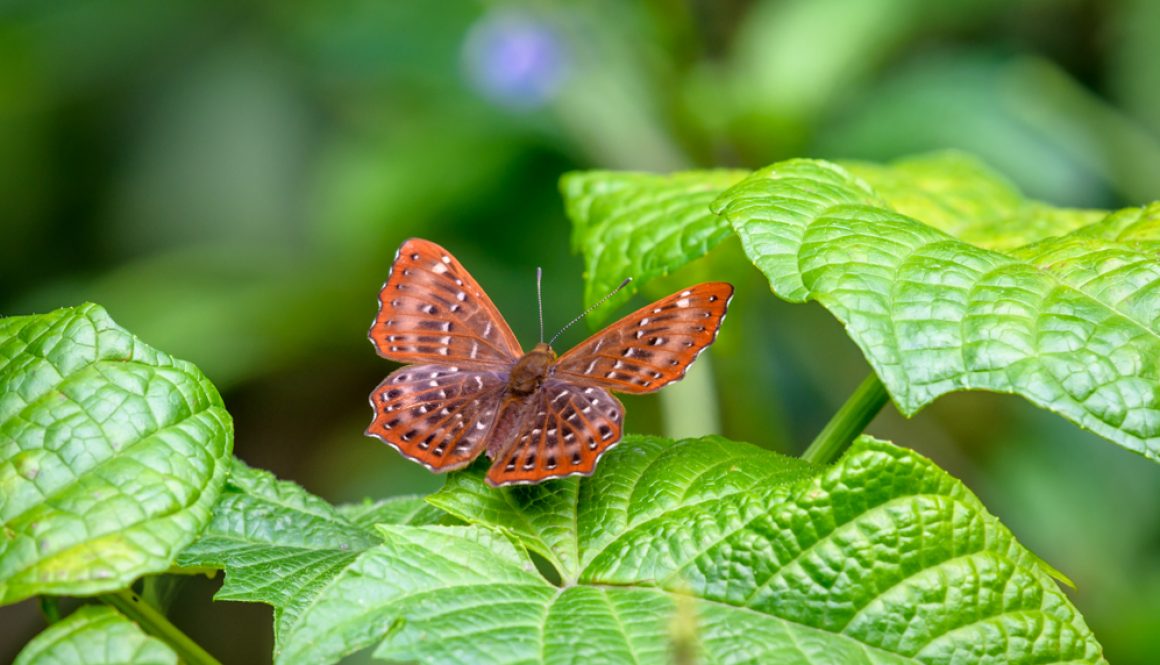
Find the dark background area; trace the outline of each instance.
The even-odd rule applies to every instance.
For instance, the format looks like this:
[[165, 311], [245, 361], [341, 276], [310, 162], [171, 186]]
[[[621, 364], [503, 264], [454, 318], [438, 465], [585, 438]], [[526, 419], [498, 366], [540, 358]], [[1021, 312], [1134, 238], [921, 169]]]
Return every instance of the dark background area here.
[[[554, 330], [581, 310], [582, 263], [571, 249], [556, 180], [571, 168], [666, 170], [712, 166], [758, 167], [793, 156], [883, 160], [944, 147], [969, 150], [1006, 174], [1029, 195], [1058, 205], [1114, 207], [1160, 199], [1160, 2], [1088, 0], [853, 0], [505, 2], [242, 2], [175, 0], [168, 2], [12, 2], [0, 4], [0, 315], [25, 314], [94, 300], [148, 343], [199, 365], [221, 390], [236, 422], [236, 455], [335, 502], [430, 491], [442, 481], [361, 433], [371, 418], [366, 395], [393, 366], [375, 355], [365, 336], [396, 246], [409, 235], [429, 238], [450, 248], [487, 289], [526, 346], [536, 341], [535, 266], [544, 266], [546, 326]], [[1071, 594], [1115, 664], [1154, 663], [1160, 650], [1160, 468], [1009, 395], [950, 394], [908, 422], [888, 407], [868, 431], [919, 450], [965, 481], [1027, 546], [1077, 582]], [[796, 455], [867, 373], [866, 363], [835, 321], [816, 305], [790, 306], [775, 300], [757, 271], [719, 257], [739, 291], [720, 339], [686, 384], [657, 396], [627, 400], [629, 431], [698, 434], [716, 432]], [[225, 663], [260, 663], [270, 658], [272, 613], [264, 606], [211, 602], [216, 580], [196, 579], [181, 587], [172, 618]], [[0, 609], [0, 661], [7, 661], [44, 625], [35, 602]], [[567, 348], [587, 333], [578, 326], [559, 345]], [[741, 256], [733, 239], [717, 253]]]

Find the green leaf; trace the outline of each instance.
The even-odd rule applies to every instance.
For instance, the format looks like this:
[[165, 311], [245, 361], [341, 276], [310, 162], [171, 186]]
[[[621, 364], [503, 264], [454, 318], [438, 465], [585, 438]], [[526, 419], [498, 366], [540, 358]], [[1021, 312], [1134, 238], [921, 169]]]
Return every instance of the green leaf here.
[[0, 318], [0, 605], [40, 594], [88, 595], [124, 587], [139, 576], [163, 571], [209, 520], [211, 507], [223, 484], [232, 443], [232, 423], [214, 386], [192, 365], [152, 349], [115, 324], [101, 307], [88, 304], [43, 315]]
[[177, 655], [163, 642], [146, 634], [135, 624], [110, 607], [102, 606], [84, 606], [65, 619], [51, 626], [27, 644], [14, 661], [14, 665], [177, 665]]
[[904, 164], [890, 169], [855, 167], [866, 179], [836, 164], [812, 160], [791, 160], [760, 170], [722, 195], [713, 207], [731, 222], [749, 258], [767, 276], [775, 293], [790, 301], [816, 300], [842, 321], [904, 413], [912, 414], [941, 395], [955, 390], [978, 389], [1017, 394], [1135, 452], [1160, 460], [1160, 271], [1160, 204], [1102, 215], [1087, 211], [1056, 210], [1021, 200], [983, 172], [956, 173], [946, 158], [922, 165]]
[[[591, 304], [608, 294], [628, 276], [642, 284], [705, 254], [730, 234], [728, 224], [710, 212], [709, 205], [721, 192], [747, 175], [747, 170], [711, 170], [660, 175], [631, 172], [593, 171], [565, 174], [560, 183], [568, 214], [573, 222], [573, 247], [583, 252], [585, 261], [585, 302]], [[609, 302], [613, 305], [627, 301], [632, 291], [628, 288]], [[598, 319], [615, 309], [607, 306], [593, 316]]]
[[540, 625], [546, 605], [558, 591], [538, 574], [530, 559], [500, 533], [476, 527], [417, 527], [386, 525], [380, 527], [386, 544], [363, 553], [356, 562], [338, 576], [317, 597], [288, 636], [277, 663], [330, 662], [391, 635], [390, 646], [383, 646], [376, 655], [402, 660], [432, 657], [432, 662], [516, 662], [538, 646]]
[[876, 194], [893, 209], [964, 241], [984, 248], [1003, 251], [1065, 233], [1097, 221], [1106, 215], [1107, 211], [1066, 209], [1026, 200], [1014, 186], [975, 157], [960, 152], [946, 151], [903, 159], [884, 165], [862, 162], [838, 162], [848, 172], [870, 184]]
[[421, 495], [398, 496], [376, 501], [367, 500], [362, 503], [340, 505], [336, 507], [337, 513], [354, 524], [371, 531], [378, 524], [430, 525], [439, 524], [449, 524], [458, 522], [444, 512], [432, 506]]
[[235, 459], [226, 485], [213, 511], [213, 518], [203, 534], [178, 557], [178, 565], [190, 568], [214, 568], [226, 570], [225, 582], [214, 598], [221, 600], [264, 602], [275, 606], [275, 634], [278, 638], [296, 619], [302, 608], [310, 603], [315, 594], [355, 560], [360, 553], [382, 542], [373, 525], [381, 523], [410, 524], [434, 524], [448, 517], [416, 497], [397, 497], [389, 500], [335, 507], [292, 482], [277, 480], [271, 473], [254, 469]]
[[[825, 469], [716, 436], [675, 442], [653, 437], [630, 437], [608, 454], [595, 477], [489, 490], [479, 469], [460, 473], [432, 501], [473, 523], [470, 527], [383, 525], [383, 543], [367, 550], [319, 591], [284, 638], [279, 663], [326, 662], [377, 644], [375, 657], [420, 662], [540, 663], [589, 662], [597, 658], [619, 662], [667, 663], [677, 650], [708, 662], [972, 663], [1103, 662], [1099, 644], [1045, 569], [960, 483], [917, 454], [865, 436], [836, 464]], [[552, 586], [539, 574], [524, 547], [562, 565], [563, 587]]]
[[[657, 484], [629, 491], [622, 479], [601, 474], [583, 485], [577, 482], [548, 483], [540, 486], [517, 486], [501, 492], [481, 483], [475, 474], [452, 474], [443, 489], [427, 499], [430, 503], [466, 521], [509, 530], [532, 550], [543, 556], [554, 565], [565, 582], [573, 582], [613, 538], [625, 530], [629, 514], [644, 515], [663, 508], [675, 489], [674, 479], [698, 476], [711, 496], [733, 493], [793, 480], [807, 473], [813, 467], [795, 458], [778, 458], [778, 464], [768, 464], [766, 451], [750, 446], [739, 446], [721, 437], [707, 437], [674, 445], [663, 439], [638, 439], [635, 444], [639, 451], [655, 458], [650, 482]], [[694, 443], [703, 454], [689, 457], [684, 448]], [[589, 494], [582, 495], [582, 486], [585, 492], [604, 498], [600, 503], [588, 502]], [[675, 498], [697, 499], [696, 492]], [[657, 528], [669, 528], [668, 522], [657, 522]], [[590, 516], [584, 511], [598, 511]]]

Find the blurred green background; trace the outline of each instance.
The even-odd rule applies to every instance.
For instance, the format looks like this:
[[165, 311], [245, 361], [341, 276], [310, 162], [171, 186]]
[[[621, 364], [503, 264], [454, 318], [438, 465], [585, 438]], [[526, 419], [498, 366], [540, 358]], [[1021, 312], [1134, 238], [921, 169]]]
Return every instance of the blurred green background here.
[[[149, 343], [198, 364], [219, 386], [236, 421], [236, 454], [335, 502], [432, 490], [441, 481], [362, 433], [371, 416], [366, 395], [393, 366], [375, 355], [365, 338], [395, 247], [415, 234], [446, 245], [484, 285], [526, 345], [536, 341], [535, 266], [544, 265], [547, 328], [557, 328], [581, 310], [581, 262], [571, 251], [556, 179], [567, 170], [589, 168], [671, 170], [702, 166], [758, 167], [791, 156], [884, 159], [951, 146], [975, 152], [1033, 196], [1062, 205], [1112, 207], [1160, 199], [1160, 2], [1148, 0], [796, 0], [517, 2], [232, 2], [204, 0], [78, 2], [0, 2], [0, 315], [32, 313], [93, 300]], [[907, 422], [888, 407], [869, 431], [926, 453], [969, 485], [1024, 543], [1077, 582], [1074, 599], [1115, 663], [1155, 663], [1160, 653], [1160, 468], [1011, 397], [956, 393]], [[739, 290], [720, 340], [687, 382], [660, 396], [627, 400], [630, 431], [696, 434], [712, 431], [796, 455], [868, 371], [859, 353], [824, 310], [776, 302], [757, 273], [737, 264], [728, 274]], [[226, 663], [267, 663], [272, 639], [269, 608], [210, 601], [217, 582], [199, 578], [182, 586], [173, 619]], [[0, 609], [0, 661], [7, 661], [44, 623], [34, 602]], [[585, 336], [579, 327], [562, 338], [564, 348]], [[707, 276], [703, 263], [677, 279]], [[732, 240], [716, 251], [741, 254]], [[715, 390], [716, 408], [699, 399]]]

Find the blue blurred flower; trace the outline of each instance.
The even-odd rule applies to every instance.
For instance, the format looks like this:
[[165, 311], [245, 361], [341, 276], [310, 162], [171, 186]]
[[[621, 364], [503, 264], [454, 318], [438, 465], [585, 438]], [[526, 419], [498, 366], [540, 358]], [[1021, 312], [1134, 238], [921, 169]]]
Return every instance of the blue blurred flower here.
[[530, 15], [509, 10], [492, 11], [483, 17], [469, 30], [463, 46], [463, 58], [467, 76], [472, 85], [487, 98], [502, 106], [517, 109], [534, 109], [551, 101], [565, 77], [565, 49], [559, 36], [547, 23]]

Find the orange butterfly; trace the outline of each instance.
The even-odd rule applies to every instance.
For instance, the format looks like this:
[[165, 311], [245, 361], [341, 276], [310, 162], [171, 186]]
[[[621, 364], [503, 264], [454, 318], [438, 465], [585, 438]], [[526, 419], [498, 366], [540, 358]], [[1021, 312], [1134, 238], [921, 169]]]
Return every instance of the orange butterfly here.
[[480, 286], [448, 251], [424, 239], [409, 239], [401, 246], [379, 296], [380, 308], [368, 335], [380, 356], [409, 365], [392, 372], [369, 396], [375, 415], [366, 433], [382, 440], [407, 457], [438, 473], [465, 467], [484, 451], [493, 461], [486, 480], [494, 486], [529, 483], [573, 475], [591, 475], [601, 455], [620, 440], [624, 406], [608, 392], [649, 393], [683, 377], [697, 356], [714, 341], [734, 289], [729, 283], [702, 283], [661, 299], [608, 326], [559, 358], [548, 343], [541, 342], [525, 354], [508, 325]]

